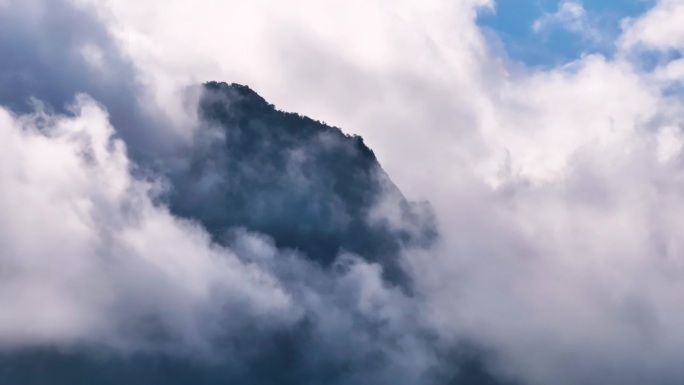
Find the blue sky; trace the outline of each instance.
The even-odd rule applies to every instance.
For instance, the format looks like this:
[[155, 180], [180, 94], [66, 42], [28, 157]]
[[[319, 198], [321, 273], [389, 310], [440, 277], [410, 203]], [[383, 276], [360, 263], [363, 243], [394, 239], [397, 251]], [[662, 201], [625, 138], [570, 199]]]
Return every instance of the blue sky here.
[[[585, 1], [577, 0], [564, 2], [580, 5], [585, 9], [585, 15], [582, 19], [581, 28], [572, 28], [552, 16], [558, 12], [563, 2], [559, 0], [496, 0], [496, 12], [483, 12], [479, 18], [479, 24], [495, 33], [501, 41], [509, 57], [531, 66], [551, 66], [570, 61], [587, 52], [598, 52], [610, 56], [613, 50], [613, 43], [620, 31], [620, 21], [627, 17], [633, 17], [645, 13], [653, 4], [653, 0], [595, 0]], [[535, 22], [541, 22], [536, 31], [534, 27]]]

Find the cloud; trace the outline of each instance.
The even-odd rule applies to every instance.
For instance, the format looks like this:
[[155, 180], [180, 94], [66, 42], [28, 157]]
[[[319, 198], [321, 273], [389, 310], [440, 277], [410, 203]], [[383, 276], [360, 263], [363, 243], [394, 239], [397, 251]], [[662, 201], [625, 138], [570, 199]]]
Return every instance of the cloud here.
[[258, 314], [287, 315], [291, 306], [289, 298], [270, 275], [244, 264], [231, 252], [211, 244], [207, 235], [195, 224], [175, 218], [164, 208], [153, 204], [154, 183], [134, 178], [124, 144], [115, 138], [106, 114], [93, 100], [81, 95], [70, 108], [72, 116], [50, 115], [41, 109], [29, 115], [14, 115], [5, 109], [1, 110], [3, 146], [2, 186], [12, 186], [4, 190], [1, 203], [6, 220], [2, 223], [3, 307], [7, 310], [0, 323], [0, 345], [4, 347], [49, 344], [105, 344], [125, 350], [143, 348], [153, 336], [146, 336], [145, 321], [158, 322], [158, 327], [169, 334], [169, 340], [162, 344], [202, 347], [211, 341], [210, 330], [200, 323], [212, 310], [244, 303]]
[[532, 28], [535, 32], [540, 33], [555, 28], [560, 27], [580, 36], [592, 43], [603, 43], [605, 39], [597, 23], [589, 13], [585, 9], [581, 1], [571, 0], [564, 0], [559, 3], [558, 10], [554, 13], [547, 13], [533, 22]]
[[[681, 155], [682, 99], [666, 90], [681, 79], [672, 60], [652, 71], [641, 67], [629, 51], [640, 44], [656, 50], [680, 49], [667, 36], [676, 35], [676, 2], [661, 1], [648, 14], [626, 23], [614, 59], [592, 54], [560, 67], [543, 70], [517, 67], [494, 55], [474, 21], [478, 10], [491, 2], [298, 2], [137, 2], [114, 0], [93, 5], [146, 91], [159, 103], [173, 99], [186, 85], [213, 78], [248, 83], [282, 108], [308, 114], [364, 136], [394, 180], [409, 197], [430, 200], [439, 221], [440, 243], [430, 250], [404, 250], [403, 263], [417, 284], [413, 298], [382, 284], [377, 266], [343, 256], [332, 270], [319, 269], [296, 255], [276, 248], [263, 235], [239, 233], [229, 245], [217, 246], [195, 223], [172, 216], [149, 195], [155, 184], [134, 178], [120, 144], [110, 149], [103, 109], [82, 98], [74, 116], [35, 118], [5, 112], [3, 183], [2, 201], [15, 220], [0, 230], [16, 253], [2, 253], [9, 267], [25, 270], [15, 291], [28, 299], [7, 304], [36, 323], [5, 319], [5, 344], [85, 342], [131, 349], [179, 346], [138, 338], [147, 329], [133, 327], [132, 338], [117, 342], [129, 319], [152, 319], [165, 327], [184, 349], [214, 342], [210, 320], [222, 320], [217, 304], [237, 306], [231, 315], [245, 316], [234, 335], [271, 317], [279, 327], [316, 320], [314, 331], [301, 339], [296, 326], [272, 340], [271, 334], [247, 333], [257, 350], [279, 350], [276, 341], [294, 339], [302, 364], [289, 380], [328, 378], [336, 372], [340, 383], [422, 382], [427, 377], [444, 384], [462, 362], [448, 351], [466, 340], [484, 350], [488, 371], [527, 384], [605, 384], [678, 383], [684, 375], [677, 360], [682, 355], [681, 268]], [[553, 21], [580, 25], [591, 17], [566, 1]], [[110, 50], [76, 44], [79, 57], [94, 67]], [[101, 130], [93, 138], [82, 129], [61, 129], [60, 123], [90, 121]], [[72, 270], [50, 259], [58, 243], [66, 250]], [[48, 136], [33, 129], [19, 135], [17, 127], [38, 125], [47, 120]], [[288, 373], [267, 359], [261, 375]], [[31, 298], [50, 301], [52, 307], [28, 306]], [[107, 107], [116, 128], [119, 112]], [[48, 226], [47, 215], [65, 225]], [[54, 322], [42, 323], [45, 313], [55, 317]], [[381, 206], [377, 215], [393, 219]], [[32, 41], [51, 41], [44, 33]], [[13, 31], [29, 31], [19, 22]]]
[[[61, 113], [76, 93], [86, 93], [105, 105], [117, 130], [117, 134], [126, 140], [130, 150], [136, 158], [144, 157], [149, 159], [169, 152], [186, 137], [193, 123], [192, 116], [183, 109], [183, 103], [161, 106], [149, 95], [145, 86], [140, 80], [135, 65], [122, 51], [108, 29], [94, 13], [93, 8], [83, 5], [77, 6], [66, 0], [50, 2], [38, 0], [24, 1], [7, 1], [0, 13], [0, 50], [5, 58], [0, 65], [0, 103], [18, 112], [25, 112], [31, 109], [29, 101], [32, 97], [38, 97], [52, 109]], [[188, 91], [179, 90], [185, 97], [192, 97]]]
[[[663, 94], [663, 86], [627, 59], [590, 55], [567, 65], [545, 71], [515, 68], [492, 56], [474, 21], [474, 4], [448, 5], [437, 2], [415, 7], [409, 13], [364, 10], [374, 19], [355, 22], [343, 12], [328, 29], [332, 16], [313, 5], [293, 16], [281, 11], [263, 27], [247, 26], [248, 35], [269, 42], [249, 41], [249, 49], [239, 50], [241, 39], [224, 39], [214, 43], [207, 32], [205, 56], [214, 53], [218, 69], [208, 73], [252, 79], [256, 88], [274, 96], [278, 105], [313, 114], [364, 135], [398, 185], [411, 196], [430, 200], [438, 216], [442, 243], [430, 253], [407, 251], [406, 264], [410, 267], [434, 327], [446, 341], [473, 340], [494, 352], [489, 365], [526, 383], [673, 383], [683, 376], [676, 364], [680, 333], [678, 305], [678, 222], [679, 156], [666, 137], [681, 126], [681, 99]], [[240, 64], [221, 58], [221, 47], [234, 47], [232, 52], [245, 52]], [[231, 19], [247, 13], [224, 13], [207, 2], [218, 18]], [[155, 27], [146, 37], [164, 43]], [[268, 52], [276, 56], [265, 61], [254, 52]], [[140, 31], [132, 20], [122, 16], [132, 30]], [[582, 12], [575, 12], [574, 22], [585, 20]], [[579, 9], [566, 5], [566, 17]], [[172, 48], [166, 59], [177, 63]], [[204, 20], [205, 14], [199, 9], [193, 14]], [[351, 48], [344, 41], [359, 42]], [[245, 26], [238, 21], [231, 28]]]
[[682, 20], [684, 17], [684, 4], [676, 0], [659, 0], [643, 17], [625, 20], [623, 27], [626, 30], [620, 40], [621, 46], [625, 49], [637, 47], [662, 51], [673, 50], [682, 50], [682, 38], [684, 31]]
[[[438, 360], [439, 348], [429, 339], [420, 319], [413, 318], [418, 303], [384, 281], [382, 268], [355, 255], [343, 254], [328, 268], [321, 268], [306, 256], [290, 250], [279, 250], [269, 236], [246, 231], [234, 226], [219, 245], [198, 222], [180, 217], [161, 202], [169, 182], [153, 170], [173, 170], [175, 161], [186, 161], [182, 148], [198, 144], [177, 139], [174, 125], [164, 126], [169, 117], [193, 118], [172, 111], [177, 104], [157, 108], [147, 92], [160, 91], [139, 82], [137, 62], [129, 62], [89, 8], [73, 8], [68, 3], [10, 3], [2, 16], [13, 24], [2, 24], [17, 38], [5, 40], [0, 51], [15, 59], [1, 72], [18, 92], [4, 95], [2, 110], [3, 164], [0, 180], [3, 190], [0, 206], [6, 215], [0, 225], [3, 248], [0, 259], [4, 275], [0, 301], [8, 311], [0, 320], [0, 372], [10, 382], [28, 376], [37, 381], [66, 381], [79, 369], [90, 381], [100, 383], [123, 377], [127, 383], [171, 383], [183, 378], [177, 371], [209, 381], [230, 380], [317, 384], [322, 377], [329, 383], [428, 383], [453, 376], [466, 377]], [[62, 50], [52, 50], [54, 28], [71, 22]], [[174, 103], [184, 105], [182, 86], [169, 94]], [[30, 369], [32, 364], [68, 368], [57, 372]], [[167, 140], [169, 134], [172, 152], [146, 140]], [[149, 372], [144, 368], [161, 364], [166, 370]], [[294, 365], [282, 366], [283, 359], [295, 355]]]
[[586, 25], [587, 12], [581, 2], [570, 0], [565, 0], [560, 3], [557, 12], [553, 13], [547, 13], [541, 18], [535, 21], [532, 28], [537, 32], [553, 24], [560, 24], [560, 25], [576, 32], [580, 32], [585, 29]]
[[682, 78], [681, 69], [683, 62], [684, 46], [679, 42], [684, 31], [681, 26], [684, 19], [684, 8], [679, 1], [658, 1], [643, 17], [625, 20], [622, 24], [624, 32], [617, 42], [621, 55], [630, 57], [643, 67], [653, 70], [655, 81], [660, 81], [671, 86], [676, 85], [675, 89], [680, 86]]

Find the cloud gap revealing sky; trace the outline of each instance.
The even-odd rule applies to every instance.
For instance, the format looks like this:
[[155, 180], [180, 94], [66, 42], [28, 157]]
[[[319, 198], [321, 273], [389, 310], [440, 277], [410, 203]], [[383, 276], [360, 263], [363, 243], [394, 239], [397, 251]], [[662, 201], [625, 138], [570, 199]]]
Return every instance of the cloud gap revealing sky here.
[[493, 30], [495, 39], [499, 39], [510, 57], [531, 66], [551, 67], [578, 59], [582, 54], [597, 53], [612, 56], [615, 52], [615, 41], [620, 35], [622, 22], [627, 18], [634, 18], [642, 15], [653, 6], [654, 0], [627, 0], [623, 1], [603, 0], [586, 1], [574, 0], [500, 0], [495, 3], [495, 11], [489, 10], [482, 11], [478, 19], [479, 25]]
[[684, 0], [249, 0], [0, 0], [0, 384], [265, 385], [681, 385], [684, 379]]

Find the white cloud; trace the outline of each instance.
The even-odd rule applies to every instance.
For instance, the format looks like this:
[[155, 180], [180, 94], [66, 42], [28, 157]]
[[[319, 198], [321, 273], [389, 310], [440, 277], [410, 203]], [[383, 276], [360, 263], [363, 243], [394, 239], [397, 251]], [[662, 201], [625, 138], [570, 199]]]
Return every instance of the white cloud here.
[[146, 349], [148, 342], [143, 322], [151, 317], [169, 334], [168, 349], [189, 348], [201, 353], [209, 351], [213, 331], [202, 323], [215, 308], [239, 306], [259, 317], [274, 317], [288, 323], [298, 317], [288, 297], [269, 273], [242, 263], [231, 251], [212, 245], [204, 232], [197, 225], [174, 218], [163, 208], [152, 203], [155, 185], [131, 177], [131, 165], [122, 141], [113, 138], [106, 112], [89, 98], [81, 95], [72, 107], [73, 117], [49, 115], [40, 110], [31, 115], [14, 115], [5, 109], [0, 109], [0, 135], [3, 145], [0, 170], [0, 210], [4, 214], [0, 226], [2, 279], [0, 301], [0, 348], [50, 344], [104, 344], [123, 351]]
[[683, 144], [684, 145], [680, 130], [677, 127], [669, 126], [663, 128], [658, 135], [657, 139], [658, 141], [658, 160], [661, 162], [666, 162], [672, 160], [676, 160], [681, 152]]
[[[661, 93], [671, 80], [642, 72], [624, 55], [613, 60], [592, 54], [567, 65], [545, 71], [514, 68], [492, 55], [475, 22], [475, 8], [487, 4], [433, 1], [422, 3], [353, 2], [335, 3], [223, 2], [134, 4], [125, 0], [110, 0], [117, 33], [146, 76], [159, 82], [213, 79], [247, 82], [279, 106], [306, 113], [363, 135], [392, 176], [410, 197], [430, 199], [439, 218], [442, 241], [438, 249], [424, 256], [411, 250], [406, 258], [421, 291], [429, 319], [446, 339], [473, 339], [497, 352], [499, 369], [533, 384], [557, 383], [632, 384], [683, 377], [677, 361], [682, 352], [681, 276], [682, 223], [677, 214], [682, 210], [680, 164], [673, 138], [661, 134], [682, 123], [682, 102], [676, 97], [666, 97]], [[590, 17], [578, 2], [565, 1], [557, 13], [539, 21], [539, 30], [557, 22], [579, 33], [591, 32]], [[633, 34], [648, 36], [631, 27], [620, 41], [628, 41]], [[653, 17], [648, 15], [630, 25], [638, 27]]]
[[532, 27], [535, 32], [540, 33], [550, 29], [559, 27], [581, 36], [592, 43], [603, 43], [605, 39], [597, 23], [585, 9], [582, 1], [572, 0], [562, 0], [559, 4], [558, 10], [554, 13], [547, 13], [538, 19], [534, 21]]
[[673, 50], [684, 51], [684, 3], [680, 0], [660, 0], [647, 14], [641, 17], [625, 21], [623, 24], [624, 33], [619, 42], [622, 49], [652, 49], [662, 51]]
[[533, 24], [533, 29], [538, 32], [550, 26], [551, 25], [558, 24], [575, 32], [580, 32], [585, 29], [587, 21], [587, 14], [582, 3], [574, 0], [563, 0], [559, 5], [557, 12], [553, 13], [548, 13], [536, 20]]

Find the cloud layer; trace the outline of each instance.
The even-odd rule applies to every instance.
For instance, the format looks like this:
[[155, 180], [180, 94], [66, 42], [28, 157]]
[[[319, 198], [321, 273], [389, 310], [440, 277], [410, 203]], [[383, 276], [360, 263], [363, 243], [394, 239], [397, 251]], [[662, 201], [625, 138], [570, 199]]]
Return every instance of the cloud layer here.
[[[0, 64], [1, 210], [0, 239], [2, 243], [0, 303], [0, 342], [3, 351], [45, 346], [84, 351], [96, 347], [117, 355], [161, 353], [175, 357], [234, 358], [240, 363], [215, 375], [240, 377], [240, 368], [265, 368], [249, 379], [267, 381], [288, 372], [292, 383], [468, 383], [462, 350], [465, 344], [487, 360], [487, 372], [525, 384], [677, 384], [684, 378], [680, 363], [684, 336], [682, 302], [682, 161], [681, 45], [677, 42], [682, 16], [680, 1], [659, 0], [645, 16], [624, 21], [614, 57], [587, 55], [557, 68], [535, 70], [496, 54], [495, 42], [476, 25], [477, 11], [496, 4], [486, 1], [335, 1], [331, 3], [255, 1], [144, 2], [0, 2], [0, 52], [11, 59]], [[198, 222], [173, 215], [159, 198], [165, 182], [151, 171], [182, 153], [199, 128], [187, 87], [211, 79], [246, 82], [281, 107], [314, 116], [364, 136], [393, 180], [412, 199], [429, 200], [438, 218], [440, 240], [432, 249], [404, 249], [397, 255], [416, 286], [409, 294], [384, 282], [380, 266], [343, 254], [331, 268], [321, 268], [299, 253], [278, 249], [268, 236], [235, 229], [222, 245], [216, 244]], [[284, 365], [277, 350], [297, 351], [298, 363]], [[392, 211], [380, 205], [372, 214], [392, 220]], [[25, 102], [29, 95], [51, 104], [51, 108]], [[573, 2], [563, 2], [571, 15]]]

